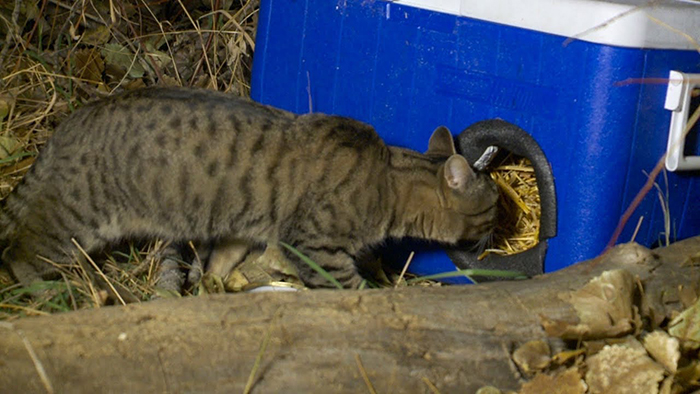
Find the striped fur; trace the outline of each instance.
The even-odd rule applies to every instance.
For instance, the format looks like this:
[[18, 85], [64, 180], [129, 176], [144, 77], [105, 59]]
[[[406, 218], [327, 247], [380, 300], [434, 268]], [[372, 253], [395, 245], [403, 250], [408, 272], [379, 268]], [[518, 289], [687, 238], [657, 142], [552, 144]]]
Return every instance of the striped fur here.
[[[18, 280], [26, 283], [55, 274], [37, 255], [62, 263], [74, 249], [70, 238], [74, 238], [90, 253], [125, 238], [162, 238], [175, 241], [192, 240], [204, 241], [238, 239], [259, 243], [287, 242], [323, 266], [347, 287], [355, 287], [361, 280], [353, 263], [360, 252], [389, 238], [414, 237], [449, 243], [482, 238], [491, 231], [495, 219], [496, 187], [487, 176], [473, 173], [463, 157], [455, 155], [451, 135], [444, 127], [435, 131], [427, 155], [386, 145], [369, 125], [347, 118], [319, 114], [297, 115], [218, 92], [172, 88], [140, 90], [92, 103], [75, 112], [59, 126], [22, 182], [4, 202], [3, 235], [10, 245], [2, 255]], [[325, 282], [290, 254], [308, 286], [325, 286]]]

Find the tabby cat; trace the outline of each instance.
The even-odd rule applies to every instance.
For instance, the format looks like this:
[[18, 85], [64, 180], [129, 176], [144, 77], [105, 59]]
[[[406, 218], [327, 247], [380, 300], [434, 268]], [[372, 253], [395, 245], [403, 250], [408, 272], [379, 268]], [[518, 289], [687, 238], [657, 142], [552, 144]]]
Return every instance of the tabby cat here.
[[[473, 171], [463, 156], [456, 154], [451, 133], [444, 127], [438, 128], [430, 139], [427, 154], [385, 145], [371, 126], [349, 118], [319, 114], [298, 115], [214, 91], [177, 88], [151, 88], [115, 96], [86, 105], [64, 121], [49, 140], [24, 179], [4, 201], [0, 216], [0, 237], [8, 245], [1, 257], [18, 280], [26, 284], [57, 275], [55, 268], [44, 260], [63, 263], [76, 253], [73, 238], [89, 253], [126, 238], [161, 238], [174, 241], [192, 240], [225, 242], [235, 238], [257, 243], [286, 242], [322, 266], [346, 287], [356, 287], [362, 281], [353, 262], [360, 252], [389, 238], [413, 237], [453, 244], [463, 240], [479, 240], [491, 233], [496, 216], [497, 188], [487, 175]], [[293, 254], [287, 254], [298, 269], [302, 280], [311, 288], [330, 285]]]

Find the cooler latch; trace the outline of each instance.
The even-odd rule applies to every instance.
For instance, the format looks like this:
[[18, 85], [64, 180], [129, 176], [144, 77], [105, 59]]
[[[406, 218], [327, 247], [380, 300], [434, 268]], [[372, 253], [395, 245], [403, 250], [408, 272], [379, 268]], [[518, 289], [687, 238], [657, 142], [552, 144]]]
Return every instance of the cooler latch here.
[[696, 170], [700, 169], [700, 156], [684, 156], [685, 137], [684, 133], [687, 126], [690, 109], [691, 98], [691, 94], [694, 88], [700, 87], [700, 74], [687, 74], [676, 71], [670, 71], [666, 98], [665, 103], [665, 108], [672, 111], [665, 163], [667, 171], [688, 170]]

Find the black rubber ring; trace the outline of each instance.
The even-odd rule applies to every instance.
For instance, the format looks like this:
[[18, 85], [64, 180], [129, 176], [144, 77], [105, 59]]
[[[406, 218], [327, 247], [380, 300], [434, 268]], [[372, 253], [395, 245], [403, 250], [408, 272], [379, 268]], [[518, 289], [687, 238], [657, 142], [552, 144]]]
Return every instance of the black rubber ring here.
[[[490, 255], [479, 261], [477, 251], [468, 251], [454, 248], [445, 250], [457, 267], [464, 269], [493, 269], [519, 271], [528, 276], [543, 274], [548, 239], [557, 235], [557, 209], [555, 187], [551, 166], [539, 145], [532, 136], [517, 126], [500, 119], [492, 119], [478, 122], [468, 127], [457, 136], [457, 145], [460, 152], [472, 164], [477, 160], [488, 146], [497, 146], [502, 149], [526, 158], [532, 163], [535, 173], [540, 197], [541, 209], [539, 243], [534, 247], [526, 251], [516, 254], [507, 256]], [[499, 279], [490, 277], [479, 277], [482, 281]]]

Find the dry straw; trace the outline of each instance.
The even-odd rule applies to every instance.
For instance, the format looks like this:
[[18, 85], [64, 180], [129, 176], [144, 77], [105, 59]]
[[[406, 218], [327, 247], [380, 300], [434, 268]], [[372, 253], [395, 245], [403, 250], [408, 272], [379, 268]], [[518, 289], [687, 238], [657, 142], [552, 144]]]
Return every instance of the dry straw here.
[[491, 253], [502, 255], [512, 255], [530, 249], [538, 243], [540, 225], [541, 207], [534, 169], [529, 161], [525, 158], [509, 155], [491, 172], [491, 176], [498, 186], [500, 194], [499, 204], [498, 223], [493, 236], [492, 245], [479, 257], [482, 258]]
[[[207, 1], [144, 1], [140, 0], [86, 1], [53, 1], [33, 2], [15, 1], [0, 2], [0, 200], [6, 197], [29, 169], [41, 147], [51, 135], [56, 124], [85, 103], [118, 92], [153, 85], [207, 87], [243, 96], [248, 96], [259, 0]], [[27, 289], [21, 289], [10, 280], [8, 274], [0, 266], [0, 319], [35, 314], [93, 307], [105, 301], [96, 295], [89, 278], [70, 268], [62, 271], [64, 280], [55, 283], [42, 299], [26, 297]], [[107, 283], [117, 284], [138, 299], [149, 299], [156, 293], [154, 273], [159, 263], [153, 256], [162, 246], [151, 244], [136, 248], [128, 246], [124, 253], [112, 253], [103, 268]]]

